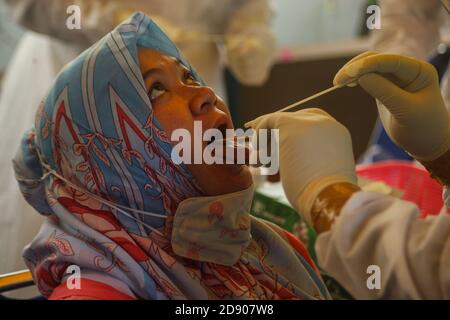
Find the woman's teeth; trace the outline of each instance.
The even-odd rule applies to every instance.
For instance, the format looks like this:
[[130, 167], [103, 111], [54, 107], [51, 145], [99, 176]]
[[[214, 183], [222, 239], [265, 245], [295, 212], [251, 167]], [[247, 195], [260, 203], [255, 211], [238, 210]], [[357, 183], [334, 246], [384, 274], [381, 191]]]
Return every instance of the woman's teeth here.
[[251, 148], [250, 144], [244, 142], [240, 143], [236, 141], [227, 141], [225, 145], [225, 149], [224, 158], [226, 164], [239, 164], [237, 165], [249, 164]]

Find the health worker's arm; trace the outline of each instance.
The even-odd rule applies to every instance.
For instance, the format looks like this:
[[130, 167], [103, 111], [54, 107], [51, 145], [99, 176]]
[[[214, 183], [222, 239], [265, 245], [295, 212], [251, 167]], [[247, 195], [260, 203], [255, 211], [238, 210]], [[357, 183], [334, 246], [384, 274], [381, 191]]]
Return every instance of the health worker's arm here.
[[[414, 204], [381, 194], [360, 191], [357, 182], [350, 135], [347, 129], [323, 110], [317, 109], [305, 109], [300, 111], [289, 113], [274, 113], [255, 119], [245, 125], [256, 130], [265, 129], [279, 129], [279, 158], [281, 179], [286, 196], [302, 217], [319, 233], [316, 243], [316, 249], [319, 265], [335, 278], [357, 299], [372, 298], [389, 298], [398, 299], [405, 298], [450, 299], [450, 217], [443, 208], [441, 215], [423, 220], [419, 220], [419, 210]], [[450, 166], [449, 147], [443, 153], [432, 150], [438, 157], [428, 157], [419, 147], [416, 152], [432, 160], [433, 164], [428, 166], [434, 177], [446, 184]], [[436, 150], [440, 150], [439, 145], [443, 139], [439, 139]], [[450, 201], [447, 190], [446, 195], [446, 204]]]
[[[450, 216], [444, 207], [440, 215], [419, 220], [419, 210], [414, 204], [388, 196], [375, 193], [358, 191], [357, 187], [347, 184], [336, 184], [322, 191], [312, 210], [312, 219], [315, 223], [315, 229], [320, 233], [316, 241], [316, 252], [320, 266], [338, 281], [357, 299], [450, 299]], [[450, 206], [450, 194], [446, 188], [445, 198], [447, 205]]]

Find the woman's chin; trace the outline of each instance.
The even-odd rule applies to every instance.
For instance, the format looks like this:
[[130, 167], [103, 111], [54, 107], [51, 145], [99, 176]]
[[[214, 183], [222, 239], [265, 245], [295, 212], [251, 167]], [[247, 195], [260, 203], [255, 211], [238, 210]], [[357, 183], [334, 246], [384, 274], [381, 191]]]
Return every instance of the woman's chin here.
[[231, 191], [227, 193], [240, 191], [249, 188], [253, 182], [252, 176], [249, 168], [247, 165], [239, 164], [226, 164], [221, 166], [227, 174], [223, 179], [222, 184], [225, 183], [229, 184]]
[[247, 165], [237, 164], [223, 164], [221, 165], [218, 164], [214, 165], [200, 165], [200, 167], [196, 166], [190, 170], [193, 173], [194, 177], [202, 188], [205, 193], [209, 195], [215, 195], [226, 194], [241, 191], [250, 187], [253, 182], [251, 173]]
[[223, 167], [228, 171], [231, 173], [240, 175], [243, 171], [248, 170], [248, 169], [247, 165], [241, 164], [224, 164]]

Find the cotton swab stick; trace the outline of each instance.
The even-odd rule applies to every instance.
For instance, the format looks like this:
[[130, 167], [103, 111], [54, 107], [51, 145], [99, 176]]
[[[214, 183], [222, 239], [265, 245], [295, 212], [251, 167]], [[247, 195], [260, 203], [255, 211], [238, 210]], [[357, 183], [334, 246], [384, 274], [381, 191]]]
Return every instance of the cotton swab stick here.
[[[306, 103], [326, 94], [330, 93], [336, 90], [344, 87], [348, 85], [348, 86], [352, 86], [352, 83], [348, 84], [342, 85], [336, 85], [306, 98], [296, 102], [281, 109], [277, 111], [273, 112], [274, 113], [280, 112], [284, 112], [294, 108], [302, 104]], [[249, 138], [244, 136], [245, 137], [240, 136], [242, 137], [233, 137], [225, 139], [221, 139], [214, 142], [232, 141], [239, 140], [243, 138]]]
[[319, 97], [334, 91], [340, 88], [342, 88], [342, 86], [341, 86], [336, 85], [332, 87], [315, 94], [304, 99], [287, 106], [275, 112], [284, 112], [294, 108], [300, 105], [315, 99]]

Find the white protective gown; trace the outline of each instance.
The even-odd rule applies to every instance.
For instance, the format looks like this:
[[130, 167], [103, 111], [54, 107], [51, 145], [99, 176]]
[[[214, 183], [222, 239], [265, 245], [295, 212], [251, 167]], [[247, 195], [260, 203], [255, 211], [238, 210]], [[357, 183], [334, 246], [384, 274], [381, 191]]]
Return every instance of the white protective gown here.
[[[414, 204], [381, 194], [369, 192], [359, 192], [350, 198], [343, 208], [340, 215], [332, 229], [318, 236], [316, 244], [317, 255], [320, 266], [336, 279], [357, 299], [450, 299], [450, 217], [445, 207], [438, 216], [429, 217], [422, 220], [418, 219], [420, 212]], [[369, 277], [375, 273], [367, 267], [377, 265], [380, 272], [380, 289], [374, 288], [366, 283], [375, 284]], [[450, 211], [450, 193], [448, 189], [444, 196], [447, 207]]]
[[[6, 0], [15, 18], [23, 25], [33, 31], [27, 32], [20, 42], [5, 74], [2, 94], [0, 98], [0, 126], [1, 130], [0, 149], [2, 153], [0, 160], [0, 210], [0, 274], [25, 268], [21, 255], [22, 248], [31, 241], [40, 228], [42, 219], [23, 199], [13, 175], [11, 160], [14, 156], [23, 133], [32, 126], [35, 112], [40, 101], [45, 95], [60, 69], [105, 34], [114, 28], [117, 16], [121, 13], [127, 13], [137, 10], [143, 11], [151, 16], [161, 17], [175, 26], [181, 26], [199, 34], [214, 34], [246, 36], [249, 40], [254, 39], [267, 45], [267, 50], [261, 50], [260, 55], [274, 54], [275, 42], [270, 29], [272, 10], [269, 0], [135, 0], [131, 1], [113, 0], [105, 1], [91, 0]], [[222, 62], [217, 44], [210, 41], [192, 41], [177, 44], [207, 83], [222, 96], [224, 92], [222, 74]], [[70, 30], [66, 28], [67, 6], [77, 4], [81, 7], [81, 30]], [[258, 58], [256, 53], [251, 59]]]
[[[381, 29], [372, 31], [372, 48], [377, 51], [390, 53], [401, 54], [425, 60], [429, 59], [431, 55], [436, 53], [438, 46], [441, 42], [441, 30], [445, 27], [449, 28], [450, 22], [450, 15], [444, 8], [439, 0], [379, 0], [381, 16]], [[442, 86], [442, 93], [448, 109], [450, 110], [450, 73], [447, 71], [443, 79]]]

